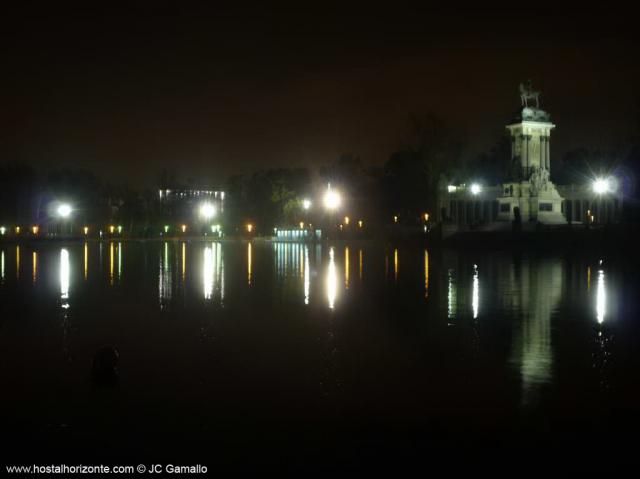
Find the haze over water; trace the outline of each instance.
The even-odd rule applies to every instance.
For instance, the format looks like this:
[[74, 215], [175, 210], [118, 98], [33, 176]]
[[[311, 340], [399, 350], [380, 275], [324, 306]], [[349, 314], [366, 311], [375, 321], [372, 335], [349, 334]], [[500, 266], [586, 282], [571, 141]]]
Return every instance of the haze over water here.
[[[312, 461], [319, 467], [375, 460], [376, 452], [416, 455], [454, 440], [457, 445], [489, 439], [508, 445], [511, 440], [554, 443], [569, 438], [583, 440], [590, 434], [612, 436], [637, 424], [638, 325], [633, 268], [620, 258], [578, 257], [503, 252], [436, 250], [368, 242], [313, 244], [254, 242], [175, 242], [97, 242], [62, 244], [0, 244], [0, 336], [4, 434], [19, 451], [24, 444], [45, 446], [57, 452], [67, 448], [93, 455], [177, 454], [201, 462], [241, 466], [247, 453], [259, 464], [280, 464], [303, 469]], [[107, 344], [120, 351], [119, 382], [114, 389], [97, 389], [91, 385], [90, 370], [94, 353]]]

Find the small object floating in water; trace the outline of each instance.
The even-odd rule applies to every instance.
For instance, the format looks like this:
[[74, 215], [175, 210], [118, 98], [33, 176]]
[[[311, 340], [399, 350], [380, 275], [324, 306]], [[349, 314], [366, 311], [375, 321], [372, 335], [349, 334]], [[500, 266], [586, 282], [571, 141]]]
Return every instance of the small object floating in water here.
[[119, 353], [117, 349], [111, 346], [106, 346], [99, 349], [94, 356], [92, 366], [91, 376], [93, 385], [100, 387], [116, 387], [118, 380], [118, 369]]

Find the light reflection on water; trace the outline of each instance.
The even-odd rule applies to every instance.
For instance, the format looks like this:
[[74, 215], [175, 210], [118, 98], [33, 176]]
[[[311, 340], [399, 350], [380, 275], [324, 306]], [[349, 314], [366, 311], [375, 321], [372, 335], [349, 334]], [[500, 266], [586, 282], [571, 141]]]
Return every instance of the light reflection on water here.
[[37, 277], [38, 259], [37, 252], [33, 250], [32, 255], [32, 282], [36, 284]]
[[158, 294], [159, 304], [161, 309], [164, 309], [171, 300], [172, 296], [172, 274], [171, 263], [169, 259], [169, 243], [165, 241], [163, 244], [162, 251], [159, 256]]
[[309, 250], [308, 246], [305, 246], [304, 253], [304, 301], [305, 305], [309, 305], [310, 287], [310, 273]]
[[329, 309], [334, 309], [337, 295], [337, 288], [338, 280], [335, 262], [334, 253], [334, 249], [332, 246], [329, 251], [329, 263], [327, 267], [326, 288], [327, 301]]
[[[274, 259], [276, 270], [276, 275], [279, 281], [285, 288], [285, 290], [290, 290], [297, 296], [302, 297], [304, 304], [308, 305], [311, 292], [311, 280], [313, 269], [310, 257], [310, 249], [309, 245], [304, 243], [284, 242], [275, 242], [273, 245]], [[316, 262], [320, 256], [316, 250]]]
[[449, 269], [447, 273], [447, 316], [450, 319], [455, 319], [457, 312], [457, 287], [455, 282], [454, 269]]
[[398, 279], [399, 269], [398, 248], [394, 248], [394, 280], [397, 284]]
[[114, 285], [114, 243], [110, 241], [109, 246], [109, 279], [110, 285]]
[[249, 286], [251, 286], [252, 278], [252, 246], [251, 242], [247, 242], [247, 282]]
[[[145, 246], [127, 244], [112, 242], [104, 243], [109, 257], [108, 274], [93, 274], [88, 282], [89, 263], [102, 254], [102, 242], [98, 248], [85, 243], [56, 250], [55, 260], [46, 250], [32, 252], [32, 274], [20, 274], [21, 248], [10, 246], [0, 251], [0, 284], [31, 283], [45, 284], [55, 263], [59, 303], [66, 324], [70, 293], [72, 287], [74, 315], [80, 298], [91, 290], [105, 295], [102, 287], [115, 293], [134, 280], [132, 291], [148, 282], [153, 308], [164, 310], [173, 302], [172, 309], [189, 308], [193, 303], [223, 305], [230, 309], [258, 294], [273, 299], [275, 292], [317, 314], [348, 312], [350, 306], [360, 301], [370, 304], [373, 311], [382, 299], [396, 293], [394, 308], [401, 304], [416, 317], [417, 322], [456, 326], [446, 330], [455, 333], [473, 323], [482, 350], [483, 327], [504, 321], [509, 329], [505, 357], [519, 383], [521, 404], [526, 407], [537, 404], [544, 393], [544, 386], [554, 382], [558, 359], [552, 325], [565, 319], [558, 314], [563, 304], [578, 318], [582, 314], [598, 332], [593, 334], [608, 365], [612, 337], [607, 330], [616, 325], [616, 275], [602, 265], [593, 269], [584, 262], [576, 261], [569, 266], [562, 258], [518, 258], [507, 255], [474, 256], [470, 253], [448, 255], [438, 251], [398, 248], [388, 249], [357, 245], [312, 245], [301, 243], [272, 243], [174, 242], [166, 241]], [[134, 276], [148, 252], [159, 269], [151, 268], [141, 276]], [[388, 321], [400, 323], [408, 319], [388, 313]], [[183, 290], [187, 292], [184, 302], [176, 305], [175, 296], [182, 297]], [[391, 259], [393, 270], [393, 283], [388, 268]], [[34, 295], [41, 288], [28, 288]], [[17, 282], [11, 274], [15, 265]], [[156, 273], [159, 287], [155, 291]]]
[[605, 277], [605, 272], [601, 269], [598, 271], [597, 288], [596, 312], [597, 322], [601, 324], [604, 322], [606, 311], [606, 300]]
[[181, 282], [184, 284], [186, 277], [186, 243], [182, 241], [182, 262], [181, 260], [182, 268]]
[[345, 285], [345, 289], [349, 289], [349, 276], [350, 272], [349, 257], [349, 247], [345, 245], [344, 262], [344, 271]]
[[88, 244], [86, 241], [83, 248], [84, 258], [83, 266], [84, 264], [83, 271], [83, 279], [86, 281], [88, 278], [88, 261], [89, 255]]
[[118, 268], [118, 281], [120, 281], [122, 273], [122, 246], [121, 242], [118, 242], [117, 254]]
[[429, 294], [429, 254], [427, 249], [425, 249], [424, 252], [424, 295], [425, 299], [428, 298]]
[[203, 257], [203, 294], [205, 300], [211, 300], [223, 304], [225, 293], [224, 263], [221, 243], [214, 242], [204, 248]]
[[479, 289], [479, 282], [478, 267], [474, 263], [473, 281], [472, 300], [473, 316], [474, 320], [478, 318], [479, 308], [479, 300], [480, 296]]
[[67, 309], [69, 306], [68, 298], [69, 300], [70, 274], [70, 266], [69, 253], [67, 249], [61, 249], [60, 254], [60, 267], [59, 271], [60, 285], [60, 293], [61, 305], [63, 309]]
[[536, 402], [540, 387], [552, 379], [554, 358], [551, 341], [551, 316], [556, 313], [562, 294], [564, 279], [562, 262], [542, 260], [535, 263], [528, 261], [523, 262], [518, 268], [514, 268], [515, 276], [515, 281], [521, 285], [519, 289], [519, 308], [522, 312], [522, 323], [513, 343], [512, 360], [515, 364], [519, 365], [522, 383], [522, 404], [526, 406]]

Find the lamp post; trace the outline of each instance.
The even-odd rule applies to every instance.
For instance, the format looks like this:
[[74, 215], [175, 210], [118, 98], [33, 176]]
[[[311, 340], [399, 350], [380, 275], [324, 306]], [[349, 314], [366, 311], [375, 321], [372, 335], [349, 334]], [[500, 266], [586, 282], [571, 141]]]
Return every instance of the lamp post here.
[[61, 221], [61, 233], [64, 233], [64, 225], [68, 225], [69, 229], [68, 233], [71, 234], [71, 228], [70, 223], [66, 223], [71, 216], [73, 210], [71, 206], [67, 203], [60, 203], [56, 209], [56, 213], [58, 217]]
[[330, 183], [329, 183], [326, 191], [323, 198], [324, 207], [328, 211], [330, 215], [331, 223], [333, 223], [334, 218], [334, 214], [339, 208], [342, 202], [341, 195], [336, 191], [332, 189]]
[[[200, 205], [199, 210], [199, 214], [202, 219], [208, 224], [217, 214], [217, 210], [214, 204], [209, 202], [205, 202]], [[206, 225], [209, 226], [211, 225]]]
[[[609, 177], [607, 178], [596, 178], [592, 183], [592, 187], [593, 191], [597, 197], [597, 216], [595, 217], [593, 222], [601, 217], [602, 209], [602, 205], [603, 197], [608, 194], [614, 192], [616, 188], [616, 183], [614, 178]], [[589, 220], [594, 217], [592, 215], [591, 218], [586, 218]]]

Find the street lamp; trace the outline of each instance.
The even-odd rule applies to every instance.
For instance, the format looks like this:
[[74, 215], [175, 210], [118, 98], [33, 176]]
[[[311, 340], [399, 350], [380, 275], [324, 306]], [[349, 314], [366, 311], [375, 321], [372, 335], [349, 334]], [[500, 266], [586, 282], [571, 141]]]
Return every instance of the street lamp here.
[[71, 215], [72, 209], [70, 205], [66, 203], [61, 203], [58, 207], [56, 211], [59, 217], [63, 218], [67, 218]]
[[308, 199], [304, 199], [302, 202], [303, 207], [305, 210], [309, 210], [312, 204], [310, 200]]
[[[56, 207], [56, 212], [57, 216], [61, 219], [61, 229], [64, 230], [67, 223], [67, 221], [70, 217], [72, 212], [72, 206], [67, 203], [61, 203]], [[68, 233], [71, 233], [71, 227], [69, 223], [68, 228], [69, 229]], [[61, 233], [65, 233], [61, 231]]]
[[608, 193], [612, 191], [613, 189], [612, 181], [608, 178], [598, 178], [593, 181], [592, 187], [594, 192], [599, 195]]
[[327, 191], [324, 196], [323, 201], [324, 201], [324, 205], [327, 209], [332, 210], [339, 208], [341, 201], [341, 197], [339, 193], [332, 189], [329, 183]]
[[[605, 222], [607, 219], [607, 209], [603, 202], [607, 200], [602, 197], [617, 190], [617, 183], [614, 177], [607, 177], [605, 178], [601, 177], [595, 179], [592, 183], [593, 192], [598, 196], [598, 198], [594, 206], [596, 207], [599, 218], [605, 217]], [[594, 224], [595, 219], [592, 214], [589, 221]]]
[[473, 195], [477, 195], [482, 191], [482, 187], [478, 184], [477, 183], [473, 183], [470, 188], [471, 192]]
[[205, 220], [209, 220], [215, 216], [217, 212], [216, 208], [212, 203], [206, 202], [207, 203], [203, 203], [200, 207], [200, 216], [204, 218]]

